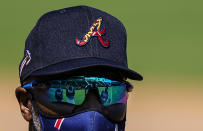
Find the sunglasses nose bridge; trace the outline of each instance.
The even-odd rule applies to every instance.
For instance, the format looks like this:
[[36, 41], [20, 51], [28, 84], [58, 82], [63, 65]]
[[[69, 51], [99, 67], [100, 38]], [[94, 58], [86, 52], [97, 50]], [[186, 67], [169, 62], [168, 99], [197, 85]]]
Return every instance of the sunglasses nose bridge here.
[[84, 107], [91, 107], [89, 108], [101, 107], [101, 104], [98, 92], [96, 89], [92, 89], [90, 90], [89, 90], [84, 101], [82, 105]]

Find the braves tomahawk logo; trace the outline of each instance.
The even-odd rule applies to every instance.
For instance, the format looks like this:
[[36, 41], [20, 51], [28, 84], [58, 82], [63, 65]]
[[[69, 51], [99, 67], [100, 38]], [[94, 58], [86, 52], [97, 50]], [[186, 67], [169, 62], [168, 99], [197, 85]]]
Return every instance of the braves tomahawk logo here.
[[103, 30], [100, 30], [102, 19], [102, 17], [101, 17], [97, 19], [90, 28], [88, 32], [89, 33], [87, 33], [83, 36], [82, 40], [76, 39], [75, 40], [77, 45], [82, 46], [86, 44], [92, 36], [98, 36], [100, 42], [104, 47], [108, 47], [109, 45], [109, 40], [108, 40], [105, 42], [102, 37], [102, 35], [104, 35], [106, 31], [104, 26]]
[[22, 62], [20, 66], [20, 77], [22, 72], [22, 71], [25, 65], [28, 65], [31, 59], [31, 54], [28, 49], [27, 51], [26, 49], [26, 53], [25, 57]]

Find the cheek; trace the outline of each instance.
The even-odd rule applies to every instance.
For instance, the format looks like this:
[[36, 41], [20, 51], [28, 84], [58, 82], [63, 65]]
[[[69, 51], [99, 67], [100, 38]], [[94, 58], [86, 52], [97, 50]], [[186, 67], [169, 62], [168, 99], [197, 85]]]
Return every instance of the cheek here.
[[39, 103], [36, 103], [37, 105], [40, 109], [42, 111], [46, 113], [51, 115], [56, 116], [59, 114], [57, 113], [43, 105]]
[[128, 103], [123, 103], [125, 104], [115, 104], [111, 106], [107, 107], [106, 108], [106, 109], [108, 112], [107, 116], [109, 116], [109, 120], [110, 119], [114, 121], [118, 122], [123, 120], [126, 114], [127, 104]]

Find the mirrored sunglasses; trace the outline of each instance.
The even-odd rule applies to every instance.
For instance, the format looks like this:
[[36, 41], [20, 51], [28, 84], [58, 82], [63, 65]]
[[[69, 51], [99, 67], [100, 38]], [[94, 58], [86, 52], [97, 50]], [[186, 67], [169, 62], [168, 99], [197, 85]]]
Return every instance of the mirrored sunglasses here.
[[60, 80], [56, 80], [38, 81], [35, 80], [23, 86], [24, 89], [30, 88], [35, 89], [35, 86], [39, 87], [42, 86], [48, 86], [49, 88], [44, 92], [46, 99], [53, 103], [67, 103], [75, 105], [81, 105], [84, 101], [86, 97], [89, 90], [96, 90], [98, 93], [100, 101], [104, 106], [107, 106], [118, 103], [126, 103], [127, 99], [127, 95], [126, 82], [122, 82], [114, 80], [111, 80], [106, 78], [92, 77], [77, 76], [75, 77], [71, 77], [67, 79]]

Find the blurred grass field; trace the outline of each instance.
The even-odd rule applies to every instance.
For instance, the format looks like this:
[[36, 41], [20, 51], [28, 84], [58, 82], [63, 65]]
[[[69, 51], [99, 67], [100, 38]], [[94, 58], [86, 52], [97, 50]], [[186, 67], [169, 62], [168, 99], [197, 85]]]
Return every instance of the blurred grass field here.
[[23, 56], [24, 45], [26, 38], [40, 16], [49, 11], [77, 5], [88, 5], [105, 11], [120, 19], [124, 24], [127, 30], [128, 38], [128, 59], [129, 67], [144, 75], [144, 81], [140, 82], [133, 82], [136, 87], [132, 93], [128, 105], [128, 110], [127, 131], [203, 131], [203, 113], [203, 62], [202, 58], [203, 54], [203, 7], [202, 9], [203, 1], [197, 0], [152, 0], [134, 1], [130, 0], [120, 1], [112, 1], [104, 0], [100, 1], [84, 0], [65, 0], [55, 1], [41, 0], [30, 1], [24, 0], [18, 1], [0, 0], [0, 61], [1, 72], [0, 77], [1, 86], [0, 91], [0, 100], [2, 105], [0, 111], [1, 115], [0, 124], [0, 131], [9, 131], [13, 130], [20, 131], [27, 131], [27, 125], [21, 116], [20, 111], [14, 93], [15, 88], [19, 86], [18, 69], [18, 65]]

